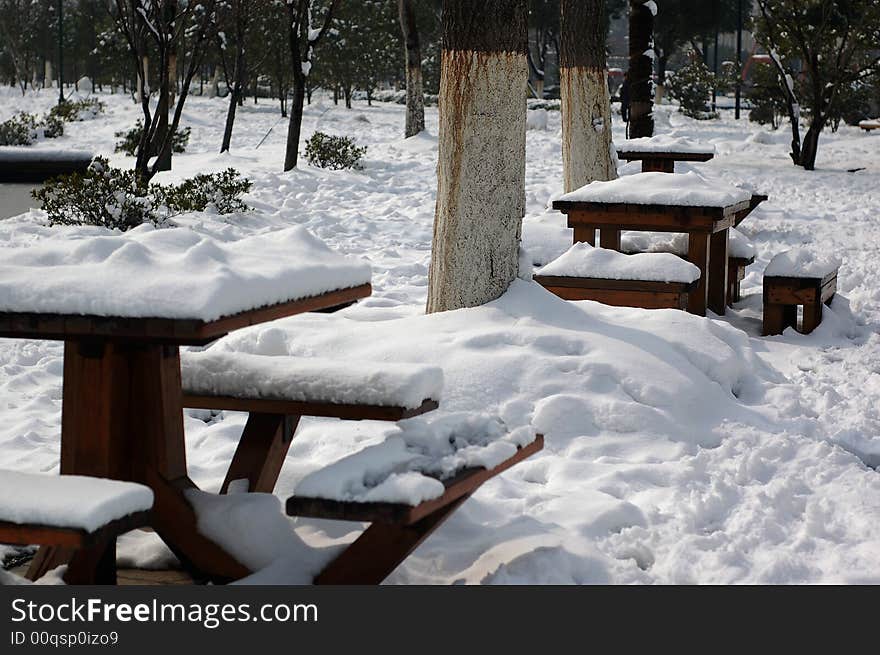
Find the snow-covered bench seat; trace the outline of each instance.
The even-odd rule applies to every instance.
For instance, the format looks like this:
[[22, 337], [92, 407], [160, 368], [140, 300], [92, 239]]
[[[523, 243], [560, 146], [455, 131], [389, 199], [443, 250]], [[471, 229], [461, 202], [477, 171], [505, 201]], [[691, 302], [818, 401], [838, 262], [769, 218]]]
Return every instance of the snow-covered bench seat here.
[[292, 516], [364, 522], [372, 524], [353, 543], [315, 578], [316, 584], [379, 584], [430, 534], [486, 481], [542, 449], [544, 437], [526, 426], [509, 431], [500, 419], [484, 415], [447, 414], [434, 420], [416, 419], [402, 423], [399, 431], [385, 440], [318, 470], [303, 478], [286, 504], [287, 514]]
[[115, 584], [115, 544], [117, 536], [147, 524], [154, 494], [148, 487], [138, 484], [84, 476], [32, 474], [0, 469], [0, 543], [23, 545], [39, 544], [59, 547], [74, 552], [63, 579], [70, 584]]
[[0, 183], [41, 183], [53, 177], [76, 172], [84, 174], [95, 155], [88, 151], [39, 148], [28, 146], [5, 146], [0, 148]]
[[687, 309], [688, 292], [695, 288], [701, 273], [696, 266], [671, 253], [643, 253], [628, 255], [607, 248], [596, 248], [580, 241], [560, 257], [536, 271], [534, 279], [552, 293], [566, 300], [592, 300], [615, 306], [639, 307], [649, 309], [664, 308]]
[[765, 268], [763, 294], [763, 333], [767, 335], [780, 334], [788, 327], [797, 328], [797, 305], [803, 305], [803, 316], [800, 331], [808, 335], [822, 322], [823, 304], [830, 304], [836, 291], [839, 261], [830, 257], [817, 255], [804, 250], [796, 249], [777, 254]]
[[181, 352], [181, 361], [184, 407], [249, 412], [248, 420], [221, 490], [224, 494], [233, 482], [239, 487], [247, 480], [246, 491], [270, 493], [273, 489], [300, 418], [304, 416], [328, 417], [352, 420], [398, 421], [432, 411], [438, 407], [443, 384], [442, 368], [426, 365], [282, 356], [271, 356], [209, 349], [201, 352]]
[[863, 120], [859, 122], [859, 127], [866, 132], [870, 132], [871, 130], [880, 129], [880, 118], [876, 119], [871, 119]]

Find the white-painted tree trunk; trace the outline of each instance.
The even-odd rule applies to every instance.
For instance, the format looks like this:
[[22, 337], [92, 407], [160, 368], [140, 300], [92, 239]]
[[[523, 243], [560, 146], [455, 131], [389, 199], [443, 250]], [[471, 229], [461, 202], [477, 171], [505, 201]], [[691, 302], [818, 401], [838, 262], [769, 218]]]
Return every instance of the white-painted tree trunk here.
[[477, 52], [469, 50], [443, 51], [439, 111], [440, 112], [438, 186], [432, 255], [429, 277], [428, 313], [481, 305], [501, 296], [517, 276], [519, 244], [524, 207], [526, 108], [524, 90], [528, 76], [528, 65], [524, 52]]
[[569, 192], [597, 180], [609, 180], [617, 177], [611, 153], [611, 127], [610, 102], [605, 71], [587, 67], [560, 68], [564, 189]]
[[44, 88], [51, 88], [53, 85], [53, 68], [51, 60], [46, 60], [44, 67]]

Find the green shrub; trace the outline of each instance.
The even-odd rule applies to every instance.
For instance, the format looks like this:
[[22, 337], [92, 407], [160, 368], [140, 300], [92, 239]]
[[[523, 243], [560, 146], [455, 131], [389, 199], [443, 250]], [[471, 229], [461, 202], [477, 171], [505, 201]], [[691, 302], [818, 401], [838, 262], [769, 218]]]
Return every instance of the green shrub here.
[[[131, 156], [135, 156], [137, 151], [144, 128], [142, 119], [138, 119], [134, 128], [127, 131], [116, 132], [115, 136], [122, 139], [115, 144], [115, 152], [123, 152]], [[178, 129], [172, 137], [172, 152], [177, 153], [182, 153], [186, 150], [191, 132], [191, 128], [187, 127], [182, 129]]]
[[354, 169], [359, 170], [363, 168], [361, 162], [363, 155], [367, 152], [367, 147], [358, 147], [354, 139], [347, 137], [332, 136], [322, 132], [315, 132], [306, 144], [305, 154], [310, 164], [315, 166], [334, 170], [347, 169]]
[[42, 209], [47, 212], [50, 225], [91, 225], [126, 231], [144, 223], [160, 226], [170, 218], [183, 212], [208, 210], [223, 214], [249, 209], [239, 197], [251, 188], [251, 182], [231, 168], [219, 173], [199, 175], [178, 185], [144, 184], [134, 170], [111, 168], [107, 159], [97, 156], [84, 174], [75, 173], [57, 177], [46, 182], [42, 188], [31, 193], [41, 204]]
[[104, 112], [105, 108], [103, 104], [96, 97], [75, 101], [70, 101], [66, 100], [56, 105], [50, 111], [48, 115], [64, 122], [72, 122], [90, 120]]
[[667, 85], [667, 90], [670, 96], [678, 101], [680, 105], [680, 111], [686, 115], [699, 120], [717, 118], [717, 114], [710, 111], [709, 98], [715, 83], [715, 77], [702, 61], [695, 59], [680, 69], [672, 76]]
[[787, 115], [787, 106], [785, 98], [785, 93], [780, 86], [777, 74], [774, 68], [767, 64], [759, 64], [753, 68], [750, 84], [746, 91], [746, 95], [751, 105], [749, 120], [764, 125], [771, 125], [772, 129], [777, 129], [783, 116]]
[[249, 209], [240, 196], [250, 190], [252, 186], [251, 181], [243, 177], [232, 167], [222, 172], [210, 174], [200, 174], [175, 186], [162, 187], [162, 203], [173, 213], [208, 210], [221, 214], [228, 214]]
[[0, 124], [0, 145], [14, 145], [25, 146], [33, 144], [39, 138], [56, 138], [63, 135], [64, 130], [63, 123], [49, 114], [40, 120], [36, 115], [21, 112]]

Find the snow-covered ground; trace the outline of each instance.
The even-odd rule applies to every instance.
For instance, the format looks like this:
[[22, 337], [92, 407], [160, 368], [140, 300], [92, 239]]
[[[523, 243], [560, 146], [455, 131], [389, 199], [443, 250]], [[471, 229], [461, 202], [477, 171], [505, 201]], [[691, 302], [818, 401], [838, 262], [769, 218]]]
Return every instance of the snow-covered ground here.
[[[195, 97], [188, 102], [182, 123], [193, 128], [188, 154], [175, 155], [174, 170], [163, 182], [233, 165], [254, 181], [250, 215], [203, 219], [201, 229], [227, 240], [302, 225], [341, 253], [367, 258], [372, 266], [374, 295], [341, 313], [298, 316], [234, 333], [220, 346], [263, 355], [295, 355], [421, 363], [443, 367], [443, 410], [496, 412], [513, 428], [532, 423], [546, 435], [545, 450], [487, 484], [389, 578], [391, 583], [697, 583], [880, 582], [880, 477], [870, 466], [880, 465], [880, 160], [880, 136], [845, 126], [823, 137], [815, 173], [793, 167], [787, 155], [787, 131], [769, 132], [745, 120], [692, 121], [664, 106], [658, 113], [658, 132], [714, 145], [715, 160], [690, 168], [730, 184], [748, 184], [771, 197], [739, 227], [757, 246], [757, 260], [744, 281], [744, 300], [724, 317], [699, 318], [674, 310], [647, 311], [561, 301], [532, 283], [518, 280], [504, 297], [481, 308], [424, 316], [436, 180], [437, 110], [428, 109], [428, 134], [404, 141], [402, 106], [358, 103], [352, 111], [322, 99], [306, 109], [303, 136], [318, 130], [353, 136], [369, 148], [364, 171], [329, 172], [307, 166], [282, 174], [285, 127], [274, 103], [248, 101], [238, 113], [231, 154], [218, 155], [226, 101]], [[0, 340], [0, 467], [31, 471], [58, 470], [62, 361], [60, 343]], [[798, 246], [841, 259], [838, 297], [813, 336], [760, 337], [762, 272], [774, 254]], [[549, 111], [549, 129], [528, 131], [526, 246], [535, 261], [545, 263], [572, 245], [562, 215], [547, 208], [562, 191], [559, 113]], [[393, 425], [310, 419], [302, 422], [275, 493], [285, 499], [306, 475], [388, 435]], [[207, 491], [218, 489], [245, 420], [242, 414], [190, 411], [185, 419], [191, 476]], [[63, 138], [33, 147], [89, 147], [123, 166], [132, 160], [112, 153], [115, 132], [132, 126], [139, 110], [122, 95], [103, 97], [109, 112], [93, 121], [69, 125]], [[297, 520], [271, 531], [273, 539], [297, 538], [319, 548], [335, 547], [357, 536], [360, 524]], [[142, 535], [122, 540], [123, 557], [132, 564], [160, 566], [174, 559], [155, 539]], [[14, 245], [46, 237], [39, 211], [0, 222], [0, 241]], [[19, 109], [44, 110], [54, 101], [50, 93], [22, 98], [6, 88], [0, 92], [0, 121]]]

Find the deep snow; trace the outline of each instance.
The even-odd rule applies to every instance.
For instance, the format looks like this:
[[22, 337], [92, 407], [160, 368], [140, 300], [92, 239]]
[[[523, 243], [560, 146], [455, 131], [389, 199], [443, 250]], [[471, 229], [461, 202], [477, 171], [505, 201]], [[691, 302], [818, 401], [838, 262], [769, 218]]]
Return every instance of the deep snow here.
[[[648, 311], [561, 301], [531, 282], [517, 281], [504, 297], [483, 307], [424, 317], [436, 179], [436, 110], [428, 109], [428, 133], [403, 141], [403, 107], [357, 104], [351, 112], [322, 99], [306, 109], [304, 139], [317, 129], [354, 136], [369, 148], [363, 172], [330, 172], [307, 167], [281, 174], [285, 131], [274, 103], [249, 101], [239, 110], [231, 155], [218, 155], [225, 100], [189, 99], [182, 123], [193, 128], [189, 154], [175, 155], [175, 168], [162, 182], [233, 165], [254, 181], [251, 215], [189, 217], [185, 225], [227, 242], [300, 224], [340, 253], [367, 258], [372, 266], [373, 296], [335, 315], [305, 314], [232, 334], [217, 346], [264, 355], [289, 355], [428, 364], [444, 369], [443, 410], [496, 413], [512, 428], [532, 425], [546, 434], [545, 450], [487, 484], [387, 580], [392, 583], [576, 583], [880, 582], [880, 480], [870, 465], [880, 465], [880, 291], [878, 158], [880, 135], [847, 127], [823, 137], [815, 173], [793, 168], [787, 155], [785, 129], [774, 133], [730, 117], [697, 123], [662, 106], [657, 113], [658, 132], [713, 145], [716, 159], [693, 167], [718, 181], [757, 189], [771, 196], [740, 227], [758, 252], [743, 284], [744, 300], [724, 318], [700, 318], [671, 310]], [[60, 343], [0, 340], [0, 468], [57, 472], [62, 368]], [[837, 298], [814, 334], [760, 338], [761, 274], [773, 255], [798, 246], [830, 253], [842, 259]], [[559, 113], [548, 112], [548, 130], [529, 130], [524, 242], [533, 262], [545, 264], [572, 246], [564, 216], [548, 207], [562, 192]], [[308, 557], [308, 570], [360, 531], [361, 525], [303, 519], [291, 522], [295, 540], [277, 519], [264, 521], [269, 538], [241, 545], [265, 569], [250, 581], [304, 580], [295, 558]], [[283, 500], [316, 469], [384, 439], [398, 429], [385, 423], [303, 420], [275, 492]], [[185, 419], [191, 477], [208, 491], [218, 489], [243, 425], [243, 414], [191, 410]], [[109, 114], [88, 123], [71, 124], [54, 147], [89, 148], [111, 155], [115, 132], [131, 126], [139, 113], [128, 98], [104, 97]], [[152, 536], [139, 534], [121, 540], [124, 562], [159, 567], [174, 559]], [[205, 531], [238, 525], [227, 517], [256, 515], [249, 506], [265, 506], [268, 518], [278, 503], [257, 496], [217, 510]], [[37, 212], [0, 224], [0, 238], [16, 246], [35, 240], [42, 216]], [[18, 109], [44, 110], [54, 101], [50, 94], [21, 97], [2, 89], [0, 121]], [[110, 155], [114, 164], [132, 163], [124, 156]], [[211, 497], [197, 501], [210, 514]], [[273, 125], [264, 145], [254, 148]]]

